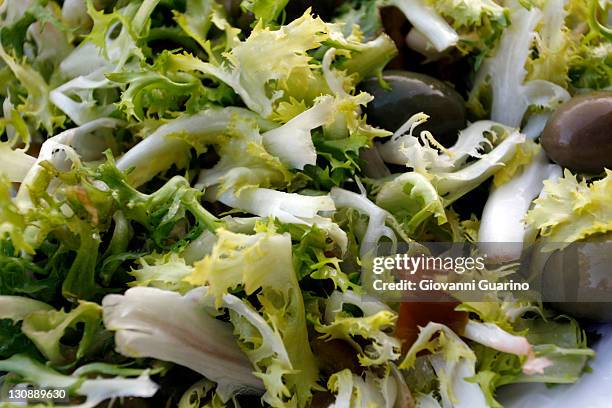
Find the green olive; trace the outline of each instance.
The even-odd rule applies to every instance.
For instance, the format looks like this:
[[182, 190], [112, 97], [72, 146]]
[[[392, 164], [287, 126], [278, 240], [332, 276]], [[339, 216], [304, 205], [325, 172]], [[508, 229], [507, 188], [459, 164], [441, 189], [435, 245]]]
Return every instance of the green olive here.
[[604, 168], [612, 168], [612, 92], [601, 91], [575, 97], [562, 105], [556, 110], [549, 120], [542, 135], [542, 145], [549, 157], [560, 165], [574, 171], [590, 173], [597, 173], [602, 172]]
[[370, 78], [362, 83], [360, 88], [374, 96], [374, 100], [369, 103], [366, 109], [368, 121], [372, 124], [386, 129], [390, 131], [395, 131], [413, 115], [422, 112], [430, 116], [426, 124], [422, 125], [419, 129], [430, 131], [438, 141], [447, 145], [452, 144], [456, 139], [458, 131], [466, 127], [466, 112], [464, 100], [452, 87], [441, 81], [423, 74], [398, 70], [384, 71], [383, 78], [391, 89], [384, 89], [380, 84], [377, 78]]

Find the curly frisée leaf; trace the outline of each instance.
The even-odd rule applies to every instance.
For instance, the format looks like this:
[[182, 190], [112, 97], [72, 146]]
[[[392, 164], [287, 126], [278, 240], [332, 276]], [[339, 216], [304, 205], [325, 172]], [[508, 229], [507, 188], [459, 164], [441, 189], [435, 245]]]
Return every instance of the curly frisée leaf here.
[[93, 408], [105, 400], [127, 397], [135, 397], [150, 398], [157, 392], [158, 386], [151, 380], [146, 372], [136, 378], [115, 377], [90, 379], [84, 376], [62, 374], [39, 362], [21, 354], [16, 354], [8, 359], [0, 361], [0, 370], [16, 374], [24, 381], [46, 388], [60, 388], [68, 390], [69, 395], [86, 397], [86, 401], [81, 404], [75, 406], [81, 408]]
[[390, 372], [395, 369], [389, 365], [384, 370], [384, 375], [381, 377], [371, 371], [366, 371], [365, 376], [363, 377], [353, 373], [349, 369], [345, 369], [332, 375], [328, 381], [327, 385], [328, 389], [336, 394], [335, 402], [328, 407], [331, 408], [363, 408], [372, 407], [391, 408], [405, 405], [400, 405], [403, 397], [398, 394], [407, 390], [401, 390], [398, 385], [396, 376]]
[[595, 234], [612, 231], [612, 207], [608, 204], [612, 191], [612, 171], [606, 170], [606, 177], [588, 184], [585, 180], [579, 181], [569, 170], [565, 170], [564, 176], [556, 180], [545, 181], [543, 195], [534, 201], [535, 205], [527, 214], [525, 218], [526, 223], [540, 231], [540, 234], [552, 243], [569, 243], [583, 239]]
[[441, 52], [457, 44], [459, 37], [457, 33], [445, 19], [437, 13], [435, 9], [427, 4], [424, 0], [388, 0], [388, 4], [398, 7], [419, 32], [426, 37], [436, 51]]
[[164, 254], [153, 254], [138, 259], [139, 268], [132, 270], [130, 274], [135, 277], [135, 281], [129, 284], [133, 286], [148, 286], [181, 292], [190, 289], [192, 286], [182, 280], [193, 271], [192, 267], [188, 266], [182, 258], [174, 252]]
[[485, 153], [503, 141], [507, 133], [512, 133], [512, 129], [492, 121], [483, 120], [473, 123], [459, 133], [459, 137], [453, 146], [448, 148], [442, 147], [428, 131], [422, 131], [420, 137], [414, 135], [416, 128], [426, 122], [429, 117], [421, 112], [407, 120], [394, 134], [388, 142], [377, 145], [383, 159], [388, 163], [401, 164], [411, 167], [415, 170], [422, 173], [433, 173], [459, 170], [466, 166], [466, 161], [470, 158], [481, 159]]
[[[144, 37], [149, 28], [151, 21], [151, 14], [161, 0], [147, 0], [137, 3], [129, 3], [124, 7], [106, 15], [103, 11], [96, 10], [92, 0], [87, 0], [88, 12], [93, 21], [93, 27], [87, 38], [102, 50], [106, 59], [113, 62], [117, 68], [123, 67], [133, 55], [142, 60], [144, 56], [139, 44], [139, 40]], [[116, 37], [112, 37], [110, 33], [119, 26], [120, 32]]]
[[366, 231], [362, 238], [360, 248], [359, 254], [362, 258], [369, 255], [383, 237], [387, 238], [395, 245], [397, 242], [397, 238], [393, 230], [386, 225], [387, 221], [395, 221], [392, 215], [387, 211], [381, 208], [368, 199], [364, 192], [358, 194], [341, 188], [333, 187], [330, 195], [337, 208], [351, 208], [355, 209], [360, 213], [368, 216], [369, 218]]
[[[6, 358], [18, 353], [22, 353], [37, 357], [39, 356], [35, 344], [23, 333], [22, 326], [22, 321], [34, 312], [44, 312], [54, 310], [51, 306], [40, 301], [20, 296], [0, 295], [0, 358]], [[10, 279], [9, 275], [10, 270], [3, 269], [3, 274], [13, 282], [17, 279]], [[0, 288], [1, 293], [7, 292]], [[11, 289], [17, 289], [14, 285]]]
[[[317, 332], [321, 333], [324, 340], [339, 339], [345, 340], [359, 353], [358, 357], [361, 365], [365, 366], [380, 365], [384, 363], [396, 360], [400, 357], [400, 341], [386, 332], [394, 328], [397, 317], [395, 313], [389, 310], [382, 310], [362, 317], [354, 317], [344, 312], [336, 313], [335, 318], [328, 323], [322, 324], [317, 324], [315, 328]], [[366, 346], [362, 346], [353, 338], [360, 337], [369, 342]]]
[[311, 137], [311, 130], [321, 126], [329, 122], [334, 112], [334, 101], [332, 97], [328, 96], [324, 96], [316, 100], [314, 106], [294, 117], [282, 126], [271, 130], [263, 134], [263, 139], [266, 149], [278, 157], [293, 168], [303, 169], [305, 165], [316, 165], [317, 153]]
[[0, 173], [7, 177], [12, 182], [22, 182], [28, 172], [32, 167], [37, 159], [29, 155], [22, 149], [11, 147], [9, 143], [4, 142], [0, 142]]
[[504, 13], [504, 8], [492, 0], [480, 0], [476, 1], [464, 0], [446, 0], [438, 1], [428, 0], [428, 3], [433, 6], [442, 14], [451, 18], [454, 26], [459, 27], [473, 25], [478, 26], [485, 23], [483, 20], [487, 17], [502, 18]]
[[[89, 122], [94, 120], [108, 117], [116, 110], [115, 106], [104, 98], [99, 101], [95, 98], [96, 93], [112, 92], [112, 88], [117, 86], [104, 77], [104, 71], [111, 68], [104, 66], [86, 75], [77, 77], [52, 90], [49, 95], [51, 102], [77, 125], [85, 125]], [[88, 55], [77, 55], [78, 58], [86, 58], [91, 57]], [[79, 53], [81, 49], [76, 49], [74, 54]], [[89, 47], [84, 46], [82, 49], [86, 51]]]
[[33, 123], [35, 128], [42, 128], [49, 134], [53, 134], [55, 130], [63, 125], [65, 117], [60, 114], [56, 110], [49, 98], [50, 87], [40, 73], [32, 67], [28, 65], [25, 61], [21, 62], [12, 56], [8, 54], [2, 46], [0, 40], [0, 57], [20, 82], [28, 94], [21, 104], [17, 105], [17, 110]]
[[426, 177], [416, 172], [405, 173], [394, 179], [382, 185], [376, 196], [376, 204], [386, 210], [393, 214], [408, 232], [409, 234], [415, 231], [423, 223], [428, 219], [433, 216], [439, 225], [443, 224], [447, 222], [447, 218], [442, 200], [433, 186]]
[[[558, 177], [561, 172], [561, 168], [554, 164], [549, 164], [548, 160], [537, 144], [530, 145], [536, 148], [531, 157], [522, 151], [533, 148], [526, 144], [518, 147], [514, 160], [494, 177], [494, 187], [491, 192], [484, 207], [478, 234], [481, 243], [479, 247], [486, 252], [489, 259], [498, 259], [506, 261], [518, 259], [522, 250], [522, 245], [490, 245], [486, 243], [522, 243], [526, 240], [532, 238], [524, 222], [524, 218], [534, 199], [542, 194], [543, 182]], [[521, 171], [503, 184], [495, 185], [499, 175], [503, 172], [502, 180], [506, 178], [510, 172], [517, 171], [517, 167]], [[524, 164], [519, 163], [526, 160]]]
[[[274, 156], [278, 153], [270, 149], [266, 142], [268, 134], [276, 129], [260, 134], [258, 124], [256, 120], [236, 115], [232, 118], [225, 132], [226, 136], [219, 139], [216, 143], [216, 150], [220, 158], [217, 164], [210, 169], [202, 170], [196, 185], [206, 187], [217, 186], [220, 193], [231, 189], [239, 194], [246, 189], [257, 187], [267, 188], [272, 187], [282, 188], [289, 184], [294, 176], [282, 161], [285, 155]], [[286, 139], [283, 143], [287, 146], [292, 146]], [[303, 149], [294, 149], [302, 154]], [[310, 138], [309, 131], [305, 135]]]
[[51, 101], [78, 125], [83, 125], [92, 120], [110, 116], [116, 109], [113, 96], [118, 85], [105, 77], [106, 74], [124, 69], [134, 69], [134, 65], [145, 59], [142, 41], [148, 34], [151, 21], [151, 15], [158, 4], [160, 0], [145, 0], [139, 3], [131, 2], [106, 14], [101, 10], [97, 10], [92, 0], [87, 0], [87, 11], [94, 25], [86, 38], [60, 65], [59, 73], [66, 82], [51, 91], [49, 95]]
[[25, 230], [28, 223], [27, 217], [23, 214], [11, 199], [11, 182], [4, 175], [0, 174], [0, 237], [4, 238], [5, 236], [9, 237], [14, 247], [14, 252], [23, 251], [30, 254], [34, 253], [34, 249], [25, 234]]
[[276, 81], [280, 82], [286, 81], [294, 69], [308, 68], [311, 58], [306, 51], [318, 48], [328, 37], [325, 23], [319, 18], [313, 18], [309, 13], [303, 16], [276, 30], [265, 27], [261, 22], [255, 27], [247, 39], [233, 47], [231, 51], [225, 54], [228, 63], [220, 66], [202, 61], [190, 55], [173, 55], [171, 59], [176, 68], [187, 71], [198, 71], [210, 75], [231, 86], [236, 93], [240, 95], [249, 108], [265, 117], [269, 117], [273, 111], [273, 105], [283, 94], [281, 90], [272, 91], [268, 97], [270, 83]]
[[[598, 89], [604, 89], [609, 86], [612, 81], [612, 47], [610, 30], [599, 19], [605, 19], [607, 3], [595, 0], [589, 1], [571, 0], [566, 3], [567, 14], [566, 23], [573, 41], [569, 51], [569, 75], [572, 85], [577, 88]], [[588, 28], [584, 27], [585, 21]]]
[[545, 369], [553, 365], [553, 362], [545, 357], [536, 357], [535, 353], [532, 346], [524, 336], [518, 336], [505, 331], [497, 325], [493, 323], [484, 323], [468, 321], [464, 333], [464, 337], [496, 350], [526, 358], [522, 365], [522, 370], [526, 375], [543, 374]]
[[218, 383], [220, 388], [228, 392], [243, 388], [262, 389], [261, 383], [252, 373], [252, 368], [249, 361], [234, 341], [231, 326], [215, 318], [211, 313], [212, 301], [207, 301], [201, 289], [182, 296], [178, 293], [155, 288], [138, 287], [127, 290], [123, 295], [107, 295], [102, 302], [105, 328], [115, 332], [115, 341], [119, 352], [125, 355], [135, 357], [151, 357], [176, 363], [188, 367]]
[[175, 101], [183, 96], [196, 92], [198, 85], [197, 79], [189, 74], [183, 73], [171, 77], [150, 69], [150, 70], [111, 73], [106, 75], [109, 80], [122, 84], [129, 84], [127, 90], [121, 93], [121, 101], [118, 106], [125, 112], [128, 117], [132, 116], [140, 121], [155, 114], [161, 116], [178, 109], [174, 107], [179, 103]]
[[572, 42], [572, 35], [565, 23], [567, 15], [566, 2], [547, 1], [542, 9], [543, 16], [539, 33], [535, 42], [535, 47], [537, 50], [537, 58], [532, 58], [527, 61], [528, 75], [528, 79], [538, 79], [547, 80], [564, 87], [567, 86], [570, 61], [574, 58], [575, 48]]
[[215, 383], [204, 378], [194, 384], [185, 391], [178, 402], [178, 408], [219, 408], [227, 406], [222, 400], [218, 393], [214, 393]]
[[524, 144], [517, 146], [517, 149], [514, 158], [507, 163], [500, 171], [495, 174], [493, 181], [493, 186], [498, 187], [509, 182], [527, 166], [541, 156], [541, 146], [531, 140], [526, 140]]
[[276, 252], [277, 256], [271, 256], [277, 251], [282, 251], [287, 243], [291, 243], [289, 235], [280, 235], [272, 233], [260, 233], [253, 235], [238, 234], [220, 228], [217, 232], [218, 238], [211, 254], [195, 264], [193, 273], [186, 278], [187, 282], [197, 285], [208, 284], [212, 295], [215, 297], [217, 306], [221, 307], [223, 294], [243, 284], [245, 291], [249, 294], [260, 288], [270, 288], [283, 291], [288, 291], [291, 289], [285, 285], [292, 281], [289, 273], [283, 270], [292, 270], [291, 253]]
[[422, 131], [420, 137], [414, 135], [416, 128], [426, 122], [429, 117], [421, 112], [413, 116], [397, 130], [388, 142], [378, 145], [378, 149], [386, 162], [405, 165], [421, 172], [429, 171], [436, 172], [457, 170], [464, 166], [468, 158], [481, 158], [486, 150], [491, 148], [503, 139], [501, 135], [510, 129], [491, 121], [480, 121], [473, 123], [465, 129], [459, 132], [458, 140], [451, 148], [442, 148], [428, 131]]
[[342, 271], [341, 266], [342, 260], [335, 256], [339, 249], [342, 254], [345, 254], [347, 247], [347, 243], [341, 240], [337, 240], [332, 233], [316, 226], [290, 225], [282, 225], [281, 228], [287, 228], [292, 234], [292, 239], [299, 241], [293, 244], [293, 259], [294, 267], [300, 280], [306, 276], [309, 276], [314, 279], [327, 279], [331, 280], [336, 288], [345, 291], [351, 288], [358, 291], [360, 287], [351, 281], [346, 273]]
[[315, 225], [326, 232], [338, 245], [344, 253], [346, 249], [348, 239], [345, 232], [324, 213], [332, 212], [336, 208], [332, 199], [329, 195], [319, 196], [311, 196], [295, 193], [291, 193], [263, 188], [250, 188], [241, 190], [239, 194], [227, 190], [218, 197], [219, 201], [234, 208], [262, 217], [273, 217], [284, 223], [311, 226]]
[[478, 359], [477, 373], [473, 380], [480, 384], [487, 397], [487, 401], [491, 407], [502, 408], [494, 398], [495, 390], [502, 385], [523, 382], [568, 383], [574, 382], [585, 369], [587, 361], [595, 353], [587, 347], [584, 334], [573, 319], [566, 317], [550, 318], [548, 312], [537, 305], [527, 302], [506, 301], [502, 302], [471, 302], [462, 304], [456, 309], [472, 313], [480, 319], [482, 323], [470, 320], [463, 335], [473, 341], [472, 347]]
[[[441, 400], [441, 407], [461, 407], [470, 408], [487, 406], [485, 395], [478, 384], [468, 380], [475, 375], [476, 357], [473, 351], [449, 328], [441, 324], [430, 322], [421, 331], [415, 343], [411, 346], [399, 368], [404, 369], [414, 368], [417, 359], [421, 359], [433, 369], [430, 375], [435, 374], [438, 380], [438, 386], [437, 393]], [[419, 352], [427, 350], [430, 354], [417, 357]]]
[[[509, 25], [508, 10], [497, 2], [490, 0], [412, 0], [408, 1], [392, 0], [387, 3], [398, 6], [414, 26], [408, 37], [408, 43], [417, 51], [427, 56], [437, 55], [451, 47], [455, 47], [463, 54], [473, 53], [477, 55], [477, 60], [488, 54], [495, 45], [504, 29]], [[409, 41], [417, 35], [424, 37], [423, 43]]]
[[140, 192], [129, 184], [128, 177], [116, 167], [112, 158], [109, 153], [106, 163], [100, 165], [94, 175], [96, 179], [105, 183], [112, 191], [113, 200], [121, 207], [126, 219], [133, 220], [145, 227], [151, 234], [154, 241], [160, 244], [167, 236], [171, 228], [189, 212], [195, 219], [196, 225], [211, 230], [218, 228], [218, 219], [203, 208], [199, 201], [201, 191], [191, 187], [186, 179], [180, 176], [176, 176], [172, 178], [156, 191], [148, 195]]
[[326, 323], [333, 322], [346, 305], [350, 305], [358, 308], [362, 312], [364, 316], [371, 316], [383, 311], [392, 312], [391, 308], [381, 301], [368, 295], [361, 294], [353, 290], [342, 292], [334, 291], [326, 301], [324, 319]]
[[[216, 1], [208, 1], [188, 0], [186, 3], [186, 9], [184, 13], [173, 11], [174, 19], [182, 30], [193, 39], [208, 53], [211, 51], [211, 43], [206, 38], [210, 29], [215, 26], [222, 30], [227, 29], [228, 38], [232, 38], [238, 34], [239, 30], [228, 25], [224, 17], [220, 16], [222, 8]], [[223, 20], [223, 24], [218, 24], [219, 20]], [[214, 57], [209, 54], [210, 58]]]
[[289, 0], [242, 0], [241, 7], [252, 12], [257, 20], [261, 20], [265, 24], [274, 21], [283, 11]]
[[244, 190], [237, 194], [230, 191], [224, 193], [219, 197], [220, 201], [235, 208], [237, 208], [262, 217], [275, 217], [280, 221], [286, 223], [305, 224], [312, 225], [325, 219], [318, 214], [321, 212], [327, 212], [336, 210], [333, 202], [329, 195], [319, 196], [308, 196], [296, 193], [288, 193], [271, 189], [257, 188], [250, 188]]
[[101, 328], [101, 307], [94, 303], [81, 301], [77, 307], [69, 312], [52, 310], [48, 311], [42, 310], [32, 312], [24, 318], [22, 330], [32, 341], [46, 358], [55, 365], [65, 364], [71, 361], [68, 357], [64, 346], [60, 341], [68, 329], [74, 328], [78, 325], [83, 325], [83, 335], [74, 353], [75, 361], [85, 356], [90, 346], [94, 341], [95, 337], [100, 335]]
[[[283, 380], [283, 376], [295, 373], [286, 348], [279, 332], [274, 326], [273, 322], [269, 322], [263, 317], [249, 304], [232, 295], [226, 294], [223, 298], [223, 306], [229, 309], [230, 320], [234, 327], [234, 333], [239, 339], [241, 348], [249, 358], [255, 368], [255, 376], [261, 379], [265, 387], [266, 392], [261, 399], [274, 407], [283, 407], [288, 405], [286, 399], [292, 395], [287, 382]], [[290, 401], [294, 406], [297, 402], [295, 398]]]
[[[502, 168], [509, 161], [514, 157], [517, 147], [524, 142], [525, 136], [516, 131], [510, 131], [502, 141], [489, 152], [485, 154], [478, 160], [468, 164], [459, 170], [452, 172], [448, 172], [432, 173], [432, 183], [444, 199], [446, 203], [451, 203], [473, 189]], [[505, 129], [501, 134], [502, 136], [509, 130]]]
[[[104, 118], [89, 122], [87, 124], [66, 130], [46, 140], [42, 145], [35, 163], [29, 170], [25, 176], [17, 193], [16, 201], [20, 208], [28, 208], [33, 206], [32, 195], [41, 187], [36, 184], [41, 182], [40, 180], [45, 178], [45, 169], [42, 164], [48, 162], [58, 168], [65, 168], [68, 166], [74, 166], [78, 167], [81, 163], [80, 156], [75, 150], [73, 146], [85, 139], [94, 132], [104, 129], [114, 129], [124, 124], [122, 121], [109, 118]], [[91, 149], [92, 153], [103, 153], [95, 149]]]
[[[416, 127], [426, 121], [427, 116], [421, 113], [413, 116], [397, 131], [389, 142], [377, 146], [384, 160], [388, 162], [407, 165], [427, 178], [443, 200], [445, 206], [450, 204], [502, 169], [506, 164], [514, 160], [517, 150], [525, 141], [525, 136], [516, 130], [492, 121], [479, 121], [472, 124], [460, 133], [459, 138], [455, 145], [447, 149], [438, 144], [430, 133], [426, 131], [422, 132], [420, 139], [413, 135]], [[466, 161], [471, 157], [478, 159], [470, 162]]]
[[[533, 106], [546, 109], [553, 109], [559, 104], [571, 98], [568, 91], [546, 78], [526, 80], [528, 72], [526, 67], [530, 54], [537, 26], [542, 18], [542, 11], [536, 7], [529, 10], [518, 7], [511, 12], [512, 25], [505, 30], [493, 55], [485, 60], [479, 70], [468, 103], [473, 110], [480, 114], [487, 109], [482, 102], [485, 96], [491, 94], [492, 98], [491, 111], [491, 119], [511, 127], [520, 127], [527, 110]], [[512, 104], [507, 103], [514, 100]]]
[[34, 312], [41, 311], [48, 311], [52, 309], [52, 307], [42, 302], [28, 298], [19, 296], [0, 296], [0, 319], [9, 319], [15, 322], [23, 320], [25, 317]]
[[199, 149], [211, 144], [215, 144], [226, 133], [228, 128], [236, 116], [255, 119], [259, 117], [246, 109], [229, 107], [224, 109], [215, 108], [204, 110], [194, 115], [180, 117], [170, 121], [156, 130], [150, 135], [131, 149], [117, 161], [117, 167], [123, 171], [133, 169], [128, 176], [133, 186], [137, 187], [149, 180], [159, 173], [168, 169], [174, 164], [181, 168], [187, 164], [190, 146], [194, 146]]
[[272, 232], [260, 232], [253, 235], [237, 234], [221, 229], [218, 232], [218, 240], [213, 249], [211, 254], [195, 264], [195, 272], [186, 278], [187, 282], [196, 285], [208, 284], [217, 307], [223, 306], [223, 297], [229, 290], [242, 287], [248, 296], [261, 289], [258, 299], [262, 306], [263, 315], [280, 334], [293, 368], [290, 373], [274, 370], [277, 376], [281, 376], [289, 393], [278, 390], [270, 396], [283, 400], [289, 396], [290, 403], [304, 408], [311, 399], [311, 390], [316, 387], [318, 376], [318, 369], [308, 341], [305, 310], [300, 288], [293, 268], [291, 238], [289, 234], [280, 234]]

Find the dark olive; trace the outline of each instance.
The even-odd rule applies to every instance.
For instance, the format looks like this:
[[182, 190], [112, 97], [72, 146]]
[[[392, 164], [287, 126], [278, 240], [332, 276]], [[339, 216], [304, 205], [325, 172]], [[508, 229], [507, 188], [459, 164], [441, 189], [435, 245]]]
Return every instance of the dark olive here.
[[554, 113], [549, 120], [542, 135], [542, 145], [548, 156], [560, 165], [574, 171], [593, 173], [603, 172], [604, 167], [612, 168], [612, 92], [601, 91], [575, 97], [560, 106]]
[[464, 100], [452, 87], [441, 81], [423, 74], [397, 70], [384, 71], [383, 77], [389, 86], [389, 90], [382, 88], [377, 78], [370, 78], [362, 83], [360, 88], [374, 96], [374, 100], [369, 103], [366, 109], [368, 121], [372, 124], [386, 129], [390, 131], [395, 131], [413, 115], [422, 111], [430, 117], [426, 124], [422, 125], [419, 129], [430, 131], [438, 141], [447, 145], [452, 144], [456, 139], [458, 131], [466, 127], [466, 112]]
[[612, 322], [612, 232], [583, 241], [574, 242], [562, 250], [558, 250], [549, 255], [542, 269], [541, 283], [543, 298], [554, 308], [563, 313], [573, 317], [596, 322]]

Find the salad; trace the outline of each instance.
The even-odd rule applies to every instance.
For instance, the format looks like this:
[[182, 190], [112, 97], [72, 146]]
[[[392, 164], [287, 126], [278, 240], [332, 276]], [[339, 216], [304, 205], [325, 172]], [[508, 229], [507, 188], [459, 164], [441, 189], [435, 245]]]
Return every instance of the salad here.
[[[612, 235], [612, 34], [607, 0], [242, 0], [0, 0], [0, 406], [157, 407], [502, 407], [497, 391], [512, 383], [569, 384], [577, 381], [596, 357], [584, 323], [612, 320], [612, 303], [593, 301], [607, 281], [571, 302], [542, 303], [511, 296], [487, 301], [401, 302], [374, 295], [366, 286], [366, 268], [380, 247], [436, 242], [467, 243], [489, 254], [484, 273], [493, 280], [517, 269], [523, 249], [536, 243], [552, 251], [575, 243], [604, 242]], [[548, 269], [548, 280], [560, 280], [560, 270]]]

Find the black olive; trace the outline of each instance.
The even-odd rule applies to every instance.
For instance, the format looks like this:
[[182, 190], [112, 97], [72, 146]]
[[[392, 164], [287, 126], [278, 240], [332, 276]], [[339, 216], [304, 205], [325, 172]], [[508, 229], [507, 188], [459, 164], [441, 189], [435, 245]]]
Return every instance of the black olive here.
[[360, 88], [374, 96], [374, 100], [369, 103], [366, 109], [368, 121], [372, 124], [394, 132], [413, 115], [422, 112], [430, 116], [426, 124], [419, 127], [420, 130], [429, 130], [439, 142], [448, 146], [453, 144], [457, 137], [458, 131], [466, 127], [466, 112], [464, 100], [452, 87], [441, 81], [423, 74], [397, 70], [384, 71], [383, 78], [391, 88], [387, 90], [382, 88], [377, 78], [369, 78], [361, 84]]
[[603, 171], [604, 167], [612, 168], [612, 92], [600, 91], [581, 96], [577, 96], [560, 106], [554, 113], [549, 120], [542, 135], [542, 145], [548, 156], [560, 165], [574, 171], [590, 173], [598, 173]]
[[541, 286], [544, 300], [549, 301], [549, 305], [561, 312], [580, 319], [599, 322], [612, 322], [612, 266], [612, 250], [612, 233], [609, 233], [589, 238], [588, 240], [575, 242], [563, 249], [555, 251], [550, 255], [542, 269]]

